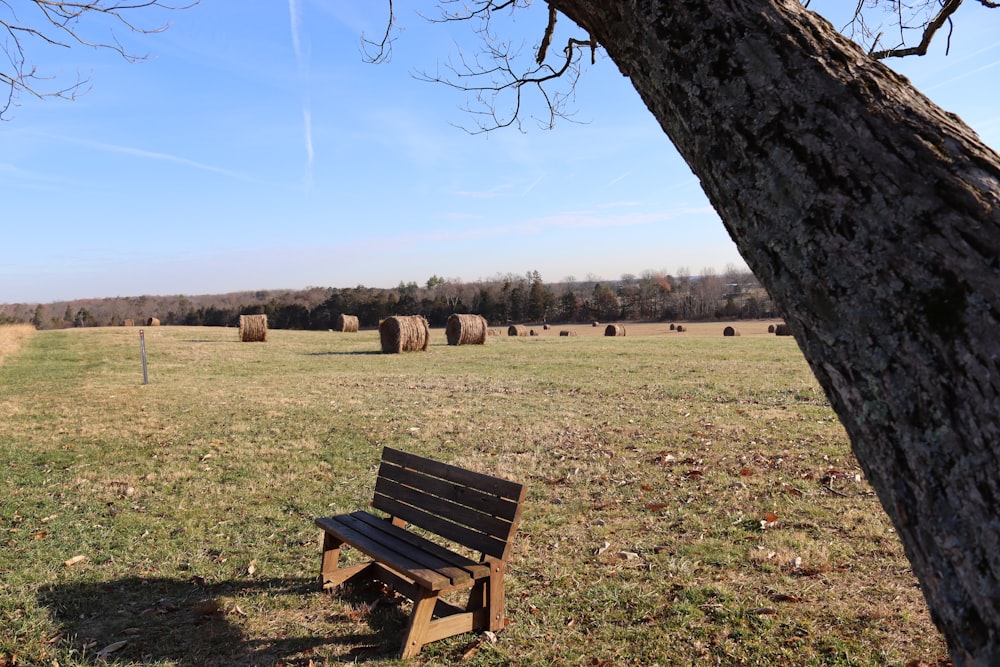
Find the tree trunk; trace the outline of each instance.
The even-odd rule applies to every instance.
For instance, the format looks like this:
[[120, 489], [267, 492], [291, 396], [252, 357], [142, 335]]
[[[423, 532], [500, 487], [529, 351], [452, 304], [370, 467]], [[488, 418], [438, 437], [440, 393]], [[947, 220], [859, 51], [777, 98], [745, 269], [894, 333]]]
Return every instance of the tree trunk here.
[[770, 292], [848, 432], [857, 457], [897, 529], [930, 608], [957, 665], [1000, 665], [1000, 317], [1000, 159], [960, 119], [937, 108], [900, 76], [873, 60], [795, 0], [548, 0], [597, 39], [634, 86], [691, 167], [752, 270]]

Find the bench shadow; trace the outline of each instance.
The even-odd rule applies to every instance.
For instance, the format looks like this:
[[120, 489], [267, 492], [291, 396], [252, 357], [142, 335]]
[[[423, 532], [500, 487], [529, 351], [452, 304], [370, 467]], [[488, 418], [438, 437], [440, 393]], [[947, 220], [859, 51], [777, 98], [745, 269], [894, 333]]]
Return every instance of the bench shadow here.
[[[269, 603], [267, 609], [251, 609], [252, 596], [297, 596], [308, 602], [309, 596], [324, 596], [314, 578], [281, 578], [225, 581], [209, 584], [196, 577], [186, 579], [127, 577], [108, 581], [49, 584], [39, 590], [37, 597], [59, 628], [58, 643], [74, 652], [77, 665], [105, 665], [109, 661], [139, 664], [165, 661], [180, 667], [243, 665], [283, 665], [304, 667], [316, 661], [350, 663], [396, 659], [405, 616], [398, 610], [396, 603], [377, 590], [348, 590], [348, 612], [338, 612], [339, 605], [330, 604], [328, 609], [317, 613], [313, 607], [309, 626], [356, 630], [348, 633], [320, 632], [306, 636], [286, 636], [286, 628], [295, 625], [296, 603]], [[244, 632], [247, 626], [253, 626], [253, 637]]]

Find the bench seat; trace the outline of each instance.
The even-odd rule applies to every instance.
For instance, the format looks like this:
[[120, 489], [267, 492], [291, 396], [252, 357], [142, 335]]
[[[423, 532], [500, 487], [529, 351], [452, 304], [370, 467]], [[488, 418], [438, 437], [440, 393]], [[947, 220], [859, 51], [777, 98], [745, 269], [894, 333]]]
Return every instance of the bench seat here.
[[393, 524], [388, 520], [364, 511], [358, 511], [332, 517], [317, 519], [316, 524], [329, 534], [345, 543], [349, 544], [376, 561], [410, 577], [429, 590], [446, 591], [470, 586], [474, 580], [481, 579], [489, 575], [489, 564], [474, 561], [439, 545], [422, 536]]

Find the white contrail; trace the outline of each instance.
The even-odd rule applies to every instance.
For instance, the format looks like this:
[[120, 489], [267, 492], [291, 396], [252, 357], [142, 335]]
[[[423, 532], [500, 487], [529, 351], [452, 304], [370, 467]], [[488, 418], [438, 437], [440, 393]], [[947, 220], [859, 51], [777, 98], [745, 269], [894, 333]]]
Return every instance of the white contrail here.
[[298, 0], [288, 0], [290, 17], [290, 23], [292, 42], [297, 63], [301, 69], [303, 62], [303, 57], [300, 38], [301, 24], [301, 12]]
[[[298, 0], [288, 0], [292, 44], [297, 66], [301, 75], [308, 67], [302, 47], [301, 36], [301, 8]], [[306, 185], [311, 187], [313, 178], [314, 151], [312, 134], [311, 111], [307, 101], [303, 104], [304, 136], [307, 159], [306, 166]]]
[[314, 154], [311, 121], [311, 111], [307, 106], [304, 110], [304, 121], [305, 145], [307, 156], [307, 163], [310, 170], [314, 161]]

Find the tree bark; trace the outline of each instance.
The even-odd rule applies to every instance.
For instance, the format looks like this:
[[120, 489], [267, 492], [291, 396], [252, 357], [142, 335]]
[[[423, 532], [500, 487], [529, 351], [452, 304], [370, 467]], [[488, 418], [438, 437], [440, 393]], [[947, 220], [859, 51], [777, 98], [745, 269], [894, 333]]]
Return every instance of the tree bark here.
[[794, 0], [547, 0], [594, 37], [633, 84], [696, 175], [752, 270], [770, 292], [849, 434], [854, 452], [898, 531], [936, 623], [944, 633], [955, 665], [1000, 665], [1000, 317], [1000, 158], [955, 116], [936, 107], [901, 77], [871, 58]]

